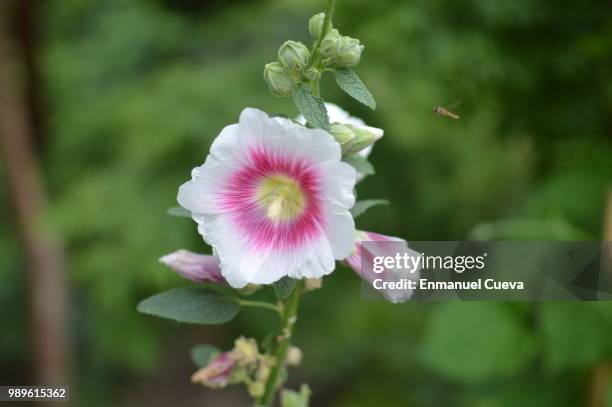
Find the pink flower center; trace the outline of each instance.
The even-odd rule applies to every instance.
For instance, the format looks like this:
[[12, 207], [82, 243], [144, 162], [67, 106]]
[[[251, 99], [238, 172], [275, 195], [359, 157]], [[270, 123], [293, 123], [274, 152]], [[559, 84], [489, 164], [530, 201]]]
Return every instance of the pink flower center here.
[[291, 154], [276, 153], [265, 148], [256, 148], [249, 151], [249, 160], [230, 179], [224, 190], [223, 205], [231, 214], [233, 220], [240, 231], [247, 237], [249, 242], [261, 249], [278, 248], [293, 248], [318, 237], [323, 231], [324, 223], [322, 207], [321, 174], [307, 159]]

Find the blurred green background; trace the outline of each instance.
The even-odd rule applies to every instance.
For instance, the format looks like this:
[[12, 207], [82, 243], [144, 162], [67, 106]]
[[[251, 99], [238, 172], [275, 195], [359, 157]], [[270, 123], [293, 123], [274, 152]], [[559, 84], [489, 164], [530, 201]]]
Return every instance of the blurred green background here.
[[[286, 38], [308, 42], [307, 19], [323, 8], [323, 1], [51, 0], [36, 3], [40, 95], [47, 132], [36, 144], [50, 205], [45, 224], [59, 236], [65, 248], [69, 278], [73, 405], [86, 406], [247, 405], [241, 388], [214, 393], [190, 384], [189, 348], [201, 342], [229, 348], [237, 334], [260, 337], [275, 326], [272, 318], [258, 310], [244, 310], [234, 322], [222, 327], [192, 327], [144, 316], [135, 311], [138, 301], [153, 293], [187, 283], [157, 263], [157, 258], [179, 248], [208, 253], [191, 221], [167, 216], [165, 210], [175, 205], [177, 188], [204, 159], [213, 138], [247, 106], [295, 117], [292, 100], [271, 97], [262, 78], [263, 68]], [[606, 193], [612, 182], [612, 10], [609, 1], [453, 0], [338, 0], [335, 23], [342, 33], [358, 38], [367, 46], [357, 71], [377, 99], [377, 111], [370, 111], [340, 92], [329, 77], [322, 84], [322, 96], [386, 132], [370, 157], [378, 172], [358, 185], [359, 197], [390, 199], [391, 206], [373, 209], [357, 221], [359, 228], [413, 240], [508, 239], [602, 239]], [[612, 356], [612, 303], [412, 303], [397, 305], [361, 301], [359, 279], [348, 269], [340, 268], [304, 300], [295, 340], [305, 354], [303, 365], [291, 372], [290, 387], [307, 381], [313, 389], [313, 406], [585, 406], [593, 396], [593, 379]], [[4, 167], [0, 166], [0, 310], [0, 384], [32, 384], [31, 334], [26, 309], [26, 260], [17, 233]], [[431, 108], [460, 100], [458, 121], [434, 116]]]

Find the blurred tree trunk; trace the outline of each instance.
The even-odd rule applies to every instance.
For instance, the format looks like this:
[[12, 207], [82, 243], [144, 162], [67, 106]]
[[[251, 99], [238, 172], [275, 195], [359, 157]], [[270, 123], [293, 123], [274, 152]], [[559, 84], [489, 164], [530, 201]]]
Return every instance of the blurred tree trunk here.
[[[13, 201], [15, 210], [15, 221], [24, 250], [27, 256], [26, 270], [28, 285], [28, 300], [30, 309], [32, 350], [35, 385], [68, 384], [68, 369], [67, 290], [64, 271], [63, 251], [58, 241], [53, 238], [43, 224], [46, 208], [46, 202], [41, 172], [34, 146], [35, 133], [42, 128], [34, 125], [33, 111], [27, 97], [34, 87], [28, 81], [34, 71], [32, 66], [33, 58], [32, 51], [19, 46], [16, 28], [21, 36], [34, 28], [33, 12], [38, 0], [18, 1], [1, 0], [0, 5], [0, 150], [6, 170], [8, 192]], [[7, 312], [18, 312], [18, 310], [3, 310]], [[18, 21], [19, 27], [11, 26]]]

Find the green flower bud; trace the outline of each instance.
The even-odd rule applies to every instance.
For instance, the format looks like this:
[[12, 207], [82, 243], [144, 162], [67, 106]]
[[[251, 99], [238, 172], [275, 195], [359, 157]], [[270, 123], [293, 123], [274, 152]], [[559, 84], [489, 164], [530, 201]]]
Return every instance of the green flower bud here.
[[360, 44], [359, 40], [347, 36], [343, 36], [338, 43], [337, 52], [332, 58], [337, 65], [341, 67], [350, 67], [355, 66], [359, 63], [360, 59], [364, 46]]
[[343, 153], [351, 147], [354, 142], [356, 134], [352, 126], [339, 123], [331, 123], [329, 131], [334, 138], [340, 145]]
[[360, 127], [349, 126], [354, 133], [354, 137], [353, 141], [350, 146], [342, 149], [344, 155], [351, 155], [355, 154], [359, 152], [365, 148], [373, 144], [382, 137], [384, 133], [382, 129], [366, 126], [358, 126]]
[[321, 76], [321, 72], [317, 69], [314, 67], [310, 67], [305, 70], [303, 74], [305, 78], [309, 81], [312, 81], [319, 80]]
[[323, 30], [323, 26], [325, 18], [325, 13], [322, 12], [315, 15], [310, 18], [308, 26], [310, 34], [314, 39], [318, 39], [320, 37]]
[[310, 52], [306, 46], [300, 42], [292, 41], [287, 41], [278, 49], [278, 59], [284, 68], [301, 72], [308, 65], [310, 57]]
[[337, 53], [338, 48], [341, 37], [337, 29], [332, 29], [323, 39], [320, 46], [320, 53], [324, 58], [333, 59]]
[[288, 71], [284, 69], [282, 65], [278, 62], [273, 62], [266, 65], [263, 74], [264, 78], [267, 83], [270, 90], [274, 95], [281, 96], [290, 96], [293, 92], [295, 85], [294, 79]]

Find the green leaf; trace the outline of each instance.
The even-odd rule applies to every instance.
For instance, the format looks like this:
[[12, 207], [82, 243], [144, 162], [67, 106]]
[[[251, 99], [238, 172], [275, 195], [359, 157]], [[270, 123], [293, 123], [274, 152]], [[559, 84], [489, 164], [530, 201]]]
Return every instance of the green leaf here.
[[350, 69], [347, 68], [343, 69], [338, 69], [334, 71], [336, 81], [340, 88], [353, 98], [372, 109], [376, 109], [376, 103], [372, 95], [356, 73]]
[[388, 205], [390, 201], [381, 199], [372, 199], [368, 200], [364, 200], [356, 202], [352, 209], [350, 211], [354, 219], [355, 218], [366, 212], [369, 209], [375, 206], [382, 205]]
[[359, 155], [353, 155], [351, 156], [343, 157], [343, 161], [351, 165], [356, 171], [365, 175], [373, 175], [375, 172], [373, 165], [366, 158]]
[[516, 375], [532, 361], [535, 354], [535, 340], [524, 323], [511, 307], [501, 303], [473, 303], [458, 302], [441, 304], [435, 308], [424, 341], [423, 357], [432, 369], [450, 378], [466, 383], [473, 384], [498, 379], [504, 379]]
[[172, 216], [189, 218], [191, 217], [191, 212], [182, 207], [178, 206], [174, 207], [172, 207], [168, 209], [167, 209], [166, 213]]
[[191, 357], [196, 366], [201, 367], [206, 365], [215, 357], [221, 353], [219, 349], [214, 346], [205, 344], [201, 344], [194, 347], [191, 351]]
[[293, 96], [294, 102], [297, 108], [304, 117], [308, 123], [317, 128], [326, 130], [329, 129], [329, 119], [325, 107], [324, 102], [321, 98], [314, 96], [309, 88], [303, 84], [299, 84], [295, 90]]
[[199, 324], [221, 324], [229, 321], [234, 318], [239, 309], [239, 303], [234, 299], [210, 290], [192, 287], [174, 288], [173, 289], [160, 293], [141, 301], [137, 308], [139, 312], [156, 316], [175, 320], [181, 322]]
[[544, 359], [545, 365], [550, 372], [557, 373], [573, 369], [582, 369], [592, 367], [599, 361], [607, 357], [610, 350], [610, 343], [609, 334], [612, 330], [612, 326], [601, 312], [601, 306], [607, 303], [573, 302], [552, 302], [541, 304], [540, 315], [544, 347]]
[[274, 283], [273, 285], [276, 296], [278, 300], [283, 301], [287, 299], [290, 295], [295, 287], [298, 280], [287, 277], [283, 277], [283, 278]]

